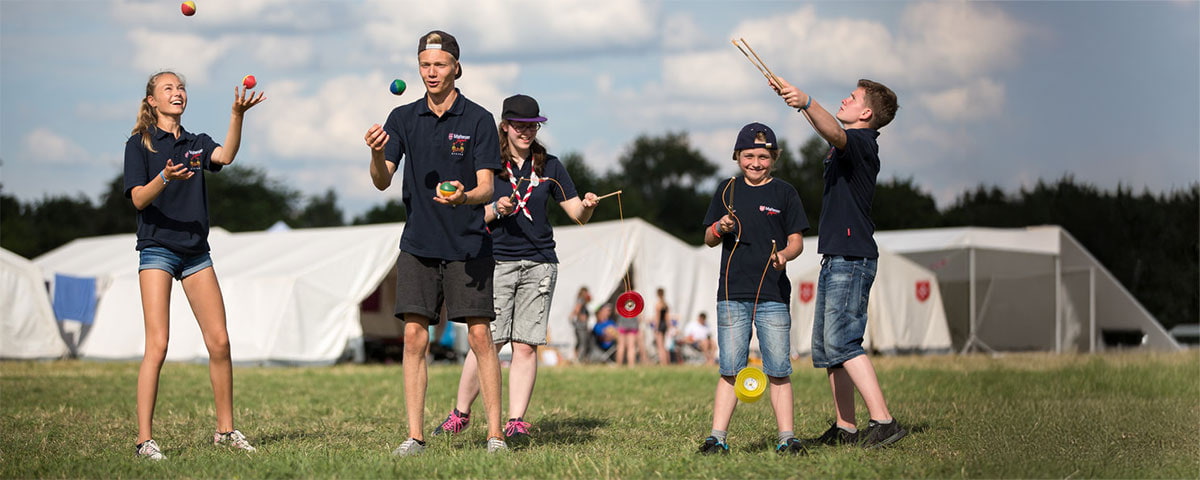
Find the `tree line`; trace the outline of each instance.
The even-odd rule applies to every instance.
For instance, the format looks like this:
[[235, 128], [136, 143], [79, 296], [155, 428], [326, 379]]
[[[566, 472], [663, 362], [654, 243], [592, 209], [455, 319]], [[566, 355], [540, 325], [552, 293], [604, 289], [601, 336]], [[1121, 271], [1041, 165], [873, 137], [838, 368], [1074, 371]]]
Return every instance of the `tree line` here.
[[[880, 179], [871, 212], [878, 230], [966, 226], [1011, 228], [1047, 224], [1061, 225], [1088, 249], [1165, 327], [1200, 320], [1200, 184], [1162, 194], [1136, 193], [1126, 185], [1109, 192], [1067, 176], [1013, 192], [982, 184], [959, 195], [953, 203], [940, 211], [931, 195], [921, 190], [912, 178]], [[704, 241], [701, 223], [721, 178], [717, 178], [718, 165], [693, 147], [684, 131], [636, 138], [619, 158], [617, 167], [605, 173], [592, 170], [577, 152], [560, 157], [580, 192], [603, 194], [622, 189], [622, 195], [603, 201], [593, 216], [593, 221], [640, 217], [694, 246]], [[320, 227], [405, 221], [403, 203], [392, 198], [347, 221], [334, 190], [307, 197], [256, 167], [234, 165], [221, 174], [208, 176], [211, 224], [233, 232], [263, 230], [281, 220], [294, 228]], [[50, 196], [26, 203], [0, 190], [0, 246], [30, 259], [79, 237], [135, 232], [136, 228], [132, 206], [123, 194], [123, 176], [118, 173], [95, 203], [83, 195]], [[815, 136], [794, 150], [783, 140], [773, 175], [797, 187], [815, 236], [821, 207], [823, 162], [829, 146]], [[553, 225], [573, 224], [561, 209], [550, 208]]]

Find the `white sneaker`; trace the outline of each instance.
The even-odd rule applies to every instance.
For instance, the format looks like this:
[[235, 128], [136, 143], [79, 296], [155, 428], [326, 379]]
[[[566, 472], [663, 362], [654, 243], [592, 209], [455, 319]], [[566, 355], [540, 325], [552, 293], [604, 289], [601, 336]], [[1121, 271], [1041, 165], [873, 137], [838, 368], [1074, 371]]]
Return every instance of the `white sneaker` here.
[[243, 434], [236, 429], [231, 432], [225, 433], [214, 433], [213, 444], [219, 446], [223, 445], [231, 448], [248, 452], [255, 452], [256, 448], [251, 445]]
[[508, 451], [508, 447], [505, 441], [498, 437], [493, 437], [488, 439], [487, 444], [487, 450], [489, 454], [504, 453]]
[[143, 458], [158, 461], [167, 459], [163, 454], [154, 439], [150, 439], [135, 446], [135, 458]]
[[410, 438], [405, 441], [397, 448], [392, 453], [393, 456], [410, 456], [422, 453], [426, 447], [424, 443], [413, 438]]

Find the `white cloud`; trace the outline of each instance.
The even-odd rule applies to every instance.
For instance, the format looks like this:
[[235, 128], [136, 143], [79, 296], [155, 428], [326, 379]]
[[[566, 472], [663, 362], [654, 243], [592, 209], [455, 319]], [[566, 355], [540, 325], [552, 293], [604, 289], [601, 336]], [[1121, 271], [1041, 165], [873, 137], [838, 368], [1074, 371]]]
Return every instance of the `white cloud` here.
[[252, 45], [252, 50], [258, 67], [269, 69], [298, 69], [312, 64], [315, 57], [314, 45], [311, 39], [297, 36], [266, 35], [248, 39], [242, 43]]
[[233, 38], [209, 39], [191, 34], [161, 33], [139, 28], [128, 33], [128, 38], [135, 46], [133, 65], [138, 70], [152, 72], [163, 70], [173, 70], [183, 75], [187, 82], [199, 85], [207, 83], [214, 63], [226, 55], [237, 44]]
[[22, 157], [31, 159], [40, 163], [66, 166], [83, 164], [92, 160], [85, 149], [65, 136], [46, 128], [36, 128], [27, 134], [23, 140], [24, 152]]
[[1005, 101], [1005, 86], [991, 79], [981, 78], [968, 84], [935, 92], [919, 94], [916, 100], [919, 106], [928, 110], [936, 119], [950, 122], [977, 121], [998, 116], [1002, 111]]
[[656, 37], [655, 20], [657, 12], [653, 4], [637, 0], [614, 0], [603, 2], [588, 0], [565, 0], [550, 2], [543, 0], [450, 0], [440, 2], [433, 8], [399, 8], [394, 1], [368, 0], [364, 9], [366, 24], [362, 29], [373, 46], [387, 52], [394, 52], [392, 60], [413, 58], [416, 52], [417, 38], [431, 29], [439, 29], [452, 34], [459, 40], [463, 59], [502, 55], [507, 57], [517, 53], [532, 55], [585, 51], [595, 51], [615, 47], [634, 47], [651, 42]]
[[679, 12], [673, 12], [664, 18], [660, 33], [662, 48], [666, 51], [685, 51], [695, 49], [697, 45], [701, 45], [705, 43], [709, 35], [703, 31], [691, 14]]

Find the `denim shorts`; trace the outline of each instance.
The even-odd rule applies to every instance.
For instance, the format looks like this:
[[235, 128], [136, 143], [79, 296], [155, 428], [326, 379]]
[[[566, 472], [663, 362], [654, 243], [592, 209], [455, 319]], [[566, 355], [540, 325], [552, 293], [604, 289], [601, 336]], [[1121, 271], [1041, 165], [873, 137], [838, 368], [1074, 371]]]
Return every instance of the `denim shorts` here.
[[752, 327], [751, 318], [753, 314], [753, 329], [756, 333], [763, 362], [763, 370], [766, 375], [773, 377], [789, 377], [792, 372], [790, 357], [790, 338], [791, 320], [787, 304], [780, 302], [759, 302], [756, 310], [754, 301], [721, 300], [717, 302], [717, 335], [719, 351], [719, 370], [721, 376], [736, 376], [741, 369], [747, 366]]
[[840, 366], [846, 361], [865, 353], [862, 344], [866, 326], [869, 293], [876, 274], [877, 258], [831, 256], [827, 255], [823, 259], [817, 288], [812, 336], [812, 361], [815, 368], [828, 368]]
[[213, 265], [210, 254], [206, 252], [196, 255], [187, 256], [176, 253], [164, 247], [144, 247], [139, 254], [139, 272], [148, 269], [158, 269], [168, 272], [175, 280], [180, 280], [200, 271]]
[[495, 320], [491, 323], [493, 343], [499, 344], [512, 341], [529, 345], [545, 345], [551, 302], [556, 283], [558, 265], [554, 263], [544, 263], [525, 260], [515, 261], [496, 261], [493, 281]]

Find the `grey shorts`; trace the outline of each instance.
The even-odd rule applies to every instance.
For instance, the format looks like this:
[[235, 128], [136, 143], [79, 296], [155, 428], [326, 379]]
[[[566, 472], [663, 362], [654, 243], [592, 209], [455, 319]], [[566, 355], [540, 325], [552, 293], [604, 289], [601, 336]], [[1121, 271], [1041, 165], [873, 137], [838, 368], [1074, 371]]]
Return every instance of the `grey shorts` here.
[[531, 345], [545, 345], [547, 341], [547, 329], [551, 302], [556, 283], [558, 265], [553, 263], [542, 263], [526, 260], [497, 261], [495, 265], [494, 292], [495, 320], [491, 323], [493, 343], [516, 342]]
[[397, 278], [395, 316], [403, 320], [408, 313], [428, 318], [431, 326], [440, 323], [440, 311], [444, 302], [447, 318], [451, 321], [463, 323], [470, 317], [494, 318], [492, 281], [494, 266], [493, 257], [476, 258], [464, 261], [450, 261], [432, 258], [420, 257], [401, 251], [396, 264]]

